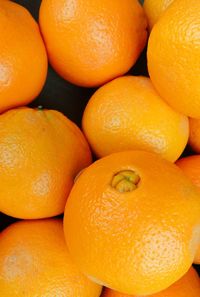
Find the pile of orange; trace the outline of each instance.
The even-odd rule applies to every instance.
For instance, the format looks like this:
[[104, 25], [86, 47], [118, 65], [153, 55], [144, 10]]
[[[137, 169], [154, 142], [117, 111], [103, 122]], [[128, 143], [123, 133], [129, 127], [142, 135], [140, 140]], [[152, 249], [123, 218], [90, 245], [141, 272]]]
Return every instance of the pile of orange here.
[[[132, 297], [150, 296], [155, 297], [200, 297], [200, 279], [198, 275], [200, 260], [200, 65], [200, 2], [195, 0], [145, 0], [143, 6], [136, 0], [41, 0], [38, 24], [28, 10], [21, 5], [9, 0], [1, 0], [0, 5], [0, 210], [0, 221], [3, 226], [3, 213], [9, 223], [13, 218], [18, 220], [0, 232], [0, 296], [5, 297]], [[70, 83], [82, 87], [97, 87], [88, 101], [81, 116], [82, 124], [81, 128], [59, 111], [39, 106], [35, 108], [25, 106], [35, 99], [43, 89], [46, 81], [48, 61], [60, 77]], [[139, 57], [146, 47], [148, 76], [132, 74], [141, 61]]]

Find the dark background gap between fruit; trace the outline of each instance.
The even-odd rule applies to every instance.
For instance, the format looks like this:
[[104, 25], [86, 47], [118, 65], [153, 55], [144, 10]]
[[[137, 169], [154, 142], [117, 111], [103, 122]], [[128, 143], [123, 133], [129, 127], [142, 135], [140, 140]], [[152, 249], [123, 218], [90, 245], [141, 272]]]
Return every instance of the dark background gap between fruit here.
[[[91, 96], [94, 93], [95, 89], [90, 89], [78, 87], [71, 84], [67, 82], [57, 75], [53, 69], [49, 66], [48, 74], [46, 83], [41, 93], [38, 97], [30, 106], [32, 107], [36, 107], [41, 104], [45, 108], [58, 110], [62, 112], [69, 118], [80, 126], [81, 122], [82, 114], [85, 106], [88, 100]], [[22, 5], [28, 9], [36, 20], [38, 20], [39, 9], [41, 0], [28, 1], [26, 0], [15, 0], [13, 1]], [[144, 51], [137, 63], [130, 72], [131, 74], [138, 75], [147, 75], [146, 62], [146, 51]]]
[[[45, 108], [50, 109], [55, 109], [64, 113], [67, 117], [73, 121], [80, 127], [81, 123], [82, 114], [87, 103], [89, 99], [96, 89], [90, 89], [78, 87], [67, 82], [57, 75], [53, 69], [49, 65], [47, 79], [44, 87], [42, 91], [38, 97], [29, 105], [32, 107], [36, 107], [41, 105]], [[148, 76], [146, 57], [146, 48], [141, 55], [137, 62], [129, 72], [129, 74], [136, 75], [143, 75]], [[27, 8], [35, 19], [38, 20], [39, 9], [41, 0], [15, 0], [13, 1]], [[0, 213], [0, 232], [11, 223], [17, 220]], [[200, 274], [200, 267], [198, 267], [199, 272]], [[139, 1], [143, 4], [143, 0]]]
[[[46, 82], [44, 87], [42, 91], [38, 97], [29, 105], [32, 107], [37, 107], [42, 104], [43, 108], [51, 109], [55, 109], [63, 113], [70, 119], [76, 123], [80, 128], [81, 124], [81, 120], [84, 109], [87, 102], [96, 89], [82, 88], [71, 84], [60, 77], [56, 73], [49, 64], [48, 74]], [[41, 0], [15, 0], [13, 1], [27, 8], [34, 18], [38, 20], [39, 9]], [[138, 75], [147, 75], [146, 62], [146, 51], [145, 49], [135, 66], [130, 71], [131, 74]], [[0, 213], [0, 231], [13, 222], [17, 220], [12, 218], [11, 218]]]

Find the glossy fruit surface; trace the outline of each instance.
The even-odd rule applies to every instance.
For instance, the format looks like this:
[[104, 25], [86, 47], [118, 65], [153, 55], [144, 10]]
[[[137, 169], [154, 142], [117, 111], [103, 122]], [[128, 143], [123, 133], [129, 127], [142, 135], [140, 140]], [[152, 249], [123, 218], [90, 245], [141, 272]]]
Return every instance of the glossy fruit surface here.
[[144, 8], [148, 21], [149, 28], [152, 29], [152, 28], [158, 20], [163, 13], [174, 0], [145, 0], [144, 3]]
[[189, 144], [195, 153], [200, 153], [200, 120], [198, 119], [194, 119], [190, 118], [189, 121], [189, 126], [190, 130], [189, 137]]
[[184, 114], [193, 118], [200, 118], [200, 75], [200, 44], [199, 40], [200, 32], [200, 1], [192, 0], [176, 0], [171, 4], [163, 15], [156, 24], [151, 32], [148, 45], [148, 50], [147, 54], [149, 74], [156, 89], [166, 102], [176, 110]]
[[[187, 157], [179, 159], [176, 163], [176, 164], [184, 173], [199, 189], [200, 191], [200, 155], [192, 155]], [[199, 244], [199, 248], [194, 260], [194, 261], [196, 264], [200, 264], [200, 246]]]
[[200, 195], [198, 190], [177, 166], [155, 154], [141, 151], [130, 151], [113, 154], [98, 160], [82, 172], [75, 184], [70, 194], [66, 205], [64, 223], [65, 236], [71, 254], [81, 271], [91, 279], [110, 288], [123, 293], [143, 296], [152, 294], [165, 289], [183, 276], [189, 269], [194, 259], [200, 244]]
[[28, 11], [23, 7], [11, 1], [1, 0], [0, 3], [0, 42], [1, 46], [0, 55], [0, 113], [10, 108], [24, 105], [29, 103], [38, 96], [45, 82], [47, 71], [47, 57], [45, 47], [37, 24]]
[[80, 130], [77, 126], [58, 111], [50, 110], [33, 109], [25, 107], [11, 110], [5, 113], [0, 116], [0, 186], [1, 190], [0, 205], [0, 211], [11, 216], [15, 217], [28, 219], [43, 218], [57, 215], [63, 212], [67, 197], [73, 184], [74, 179], [78, 172], [91, 163], [91, 156], [88, 144]]
[[41, 4], [40, 13], [40, 23], [41, 29], [46, 45], [50, 62], [56, 71], [65, 79], [75, 84], [87, 87], [98, 86], [127, 72], [136, 61], [145, 45], [147, 37], [147, 30], [146, 32], [147, 22], [143, 9], [137, 0], [117, 0], [113, 1], [101, 0], [43, 0]]
[[[182, 278], [167, 289], [159, 293], [151, 295], [148, 296], [150, 297], [199, 297], [200, 295], [200, 280], [198, 275], [194, 268], [190, 268], [190, 269]], [[102, 295], [102, 297], [138, 297], [138, 296], [122, 294], [115, 291], [109, 290], [111, 289], [106, 289]]]
[[52, 296], [67, 297], [99, 297], [101, 292], [101, 287], [93, 283], [84, 276], [79, 271], [72, 261], [66, 246], [64, 239], [62, 224], [62, 220], [50, 219], [49, 220], [27, 221], [21, 221], [10, 226], [0, 234], [0, 288], [1, 296], [8, 297], [18, 297], [27, 296], [32, 297], [43, 296], [48, 297]]
[[181, 168], [190, 180], [200, 189], [200, 155], [190, 155], [192, 156], [185, 157], [180, 159], [176, 162], [177, 166]]
[[98, 89], [93, 95], [89, 101], [84, 112], [82, 123], [83, 130], [93, 150], [98, 157], [102, 157], [115, 152], [136, 149], [156, 152], [172, 162], [178, 159], [185, 147], [187, 143], [189, 135], [189, 131], [188, 118], [176, 112], [165, 103], [155, 90], [149, 78], [138, 76], [125, 76], [112, 81]]

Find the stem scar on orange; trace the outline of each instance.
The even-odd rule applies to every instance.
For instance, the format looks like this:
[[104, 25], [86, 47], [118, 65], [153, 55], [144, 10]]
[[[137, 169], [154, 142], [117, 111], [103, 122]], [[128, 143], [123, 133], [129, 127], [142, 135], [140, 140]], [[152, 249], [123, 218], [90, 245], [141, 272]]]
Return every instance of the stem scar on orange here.
[[200, 244], [200, 194], [198, 190], [177, 166], [154, 153], [139, 151], [127, 151], [110, 155], [97, 161], [83, 171], [77, 180], [73, 187], [66, 204], [64, 219], [64, 226], [65, 236], [69, 251], [80, 270], [87, 276], [98, 283], [123, 293], [144, 296], [156, 293], [167, 288], [184, 275], [191, 267]]

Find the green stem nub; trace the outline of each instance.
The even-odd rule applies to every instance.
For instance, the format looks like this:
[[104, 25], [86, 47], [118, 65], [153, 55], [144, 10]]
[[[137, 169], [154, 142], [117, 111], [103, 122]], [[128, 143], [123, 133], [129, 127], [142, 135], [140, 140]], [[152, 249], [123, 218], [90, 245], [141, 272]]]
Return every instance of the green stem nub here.
[[140, 180], [140, 178], [138, 174], [131, 170], [123, 170], [114, 175], [110, 185], [118, 191], [122, 193], [126, 192], [130, 192], [136, 189]]
[[43, 109], [43, 106], [41, 105], [40, 105], [36, 108], [40, 111], [44, 110]]

